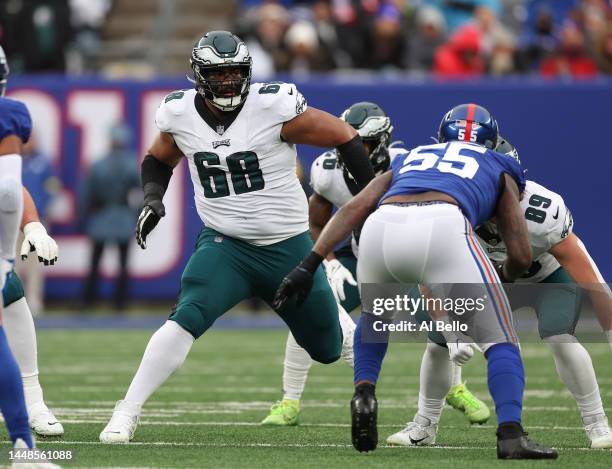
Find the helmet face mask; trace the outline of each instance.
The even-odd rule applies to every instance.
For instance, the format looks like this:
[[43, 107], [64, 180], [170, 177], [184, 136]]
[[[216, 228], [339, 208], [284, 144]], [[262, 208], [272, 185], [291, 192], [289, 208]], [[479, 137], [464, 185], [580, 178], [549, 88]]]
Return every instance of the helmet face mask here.
[[506, 139], [500, 135], [498, 141], [497, 145], [495, 149], [496, 152], [504, 154], [511, 157], [516, 160], [520, 165], [521, 163], [520, 158], [517, 150], [515, 146], [510, 142]]
[[247, 97], [250, 87], [252, 61], [246, 46], [238, 37], [227, 31], [213, 31], [208, 33], [199, 40], [193, 48], [190, 62], [194, 76], [194, 83], [198, 93], [220, 110], [225, 111], [232, 111], [242, 104]]
[[9, 68], [8, 63], [3, 49], [0, 45], [0, 96], [4, 96], [6, 91], [7, 84], [7, 80], [9, 73]]
[[[382, 109], [378, 105], [368, 102], [360, 102], [354, 104], [342, 113], [340, 118], [356, 129], [368, 151], [370, 162], [376, 175], [382, 174], [390, 167], [390, 157], [388, 148], [391, 140], [391, 133], [393, 130], [390, 119]], [[352, 177], [347, 171], [344, 165], [342, 165], [344, 170], [348, 177]]]
[[370, 162], [376, 175], [380, 175], [388, 169], [390, 165], [390, 155], [388, 149], [390, 141], [390, 133], [386, 133], [377, 138], [362, 138], [363, 143], [367, 145]]
[[489, 112], [488, 110], [481, 106], [474, 104], [463, 104], [455, 107], [446, 113], [441, 122], [438, 133], [438, 142], [443, 143], [450, 141], [460, 141], [482, 145], [490, 149], [494, 149], [497, 145], [499, 137], [499, 130], [497, 122]]

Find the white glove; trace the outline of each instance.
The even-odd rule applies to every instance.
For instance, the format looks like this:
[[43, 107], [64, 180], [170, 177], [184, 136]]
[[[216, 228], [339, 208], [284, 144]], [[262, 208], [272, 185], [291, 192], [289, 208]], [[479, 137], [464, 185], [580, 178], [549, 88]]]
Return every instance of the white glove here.
[[[468, 362], [473, 357], [475, 349], [480, 350], [478, 346], [469, 336], [458, 331], [440, 331], [446, 340], [446, 344], [448, 349], [450, 359], [457, 365], [461, 366]], [[448, 325], [449, 321], [448, 315], [438, 319], [438, 320]]]
[[473, 343], [462, 342], [459, 338], [455, 338], [454, 342], [447, 341], [447, 345], [449, 353], [450, 358], [456, 365], [462, 366], [470, 360], [474, 354], [474, 348], [477, 346]]
[[23, 227], [24, 239], [21, 248], [21, 259], [24, 260], [27, 258], [29, 253], [35, 251], [38, 257], [39, 262], [44, 263], [44, 265], [54, 265], [58, 257], [58, 246], [54, 239], [49, 236], [44, 226], [39, 222], [31, 222]]
[[350, 271], [345, 267], [336, 259], [332, 259], [331, 261], [327, 261], [325, 265], [327, 276], [329, 282], [335, 297], [340, 302], [344, 301], [346, 297], [344, 290], [344, 282], [357, 287], [357, 283]]

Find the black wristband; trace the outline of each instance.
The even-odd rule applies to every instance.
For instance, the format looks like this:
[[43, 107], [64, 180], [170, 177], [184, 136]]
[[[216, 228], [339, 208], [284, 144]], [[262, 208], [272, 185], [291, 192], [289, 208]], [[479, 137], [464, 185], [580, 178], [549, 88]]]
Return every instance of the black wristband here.
[[144, 198], [144, 205], [146, 205], [150, 202], [156, 200], [162, 201], [163, 197], [165, 193], [165, 189], [159, 184], [152, 182], [148, 182], [150, 183], [145, 184], [143, 188]]
[[162, 197], [168, 186], [173, 170], [173, 168], [157, 160], [153, 155], [147, 153], [141, 165], [141, 183], [146, 196], [146, 188], [150, 183], [155, 185], [149, 187], [153, 187], [157, 186], [162, 189]]
[[505, 276], [504, 272], [504, 268], [503, 262], [502, 264], [498, 264], [496, 267], [497, 273], [501, 283], [514, 283], [514, 280], [509, 279]]
[[305, 259], [301, 262], [300, 267], [304, 268], [304, 269], [313, 274], [324, 259], [324, 257], [320, 255], [313, 251], [311, 251]]
[[375, 176], [375, 174], [361, 139], [357, 134], [353, 139], [337, 147], [337, 151], [343, 163], [348, 171], [362, 190]]

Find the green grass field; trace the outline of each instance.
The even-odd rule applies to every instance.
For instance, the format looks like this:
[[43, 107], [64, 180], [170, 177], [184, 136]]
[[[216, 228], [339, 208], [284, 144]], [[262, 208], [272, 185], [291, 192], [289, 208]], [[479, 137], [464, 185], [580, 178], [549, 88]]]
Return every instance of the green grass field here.
[[[445, 408], [436, 448], [389, 448], [384, 446], [385, 437], [398, 430], [414, 415], [418, 390], [418, 370], [423, 344], [392, 343], [378, 387], [380, 446], [374, 453], [359, 454], [351, 447], [349, 404], [352, 392], [352, 372], [346, 364], [315, 365], [311, 371], [304, 398], [301, 426], [292, 428], [264, 428], [257, 426], [272, 403], [280, 397], [282, 361], [286, 331], [213, 330], [196, 343], [185, 365], [147, 402], [133, 444], [109, 446], [98, 444], [98, 436], [111, 413], [115, 400], [122, 398], [136, 369], [151, 331], [39, 331], [39, 362], [46, 401], [64, 424], [66, 435], [60, 440], [38, 440], [42, 449], [72, 450], [73, 460], [62, 465], [74, 467], [272, 468], [283, 467], [306, 468], [403, 468], [416, 466], [425, 468], [526, 467], [552, 465], [563, 467], [612, 467], [612, 451], [589, 450], [574, 401], [557, 378], [552, 357], [542, 344], [525, 344], [523, 349], [527, 378], [524, 424], [536, 440], [560, 449], [558, 461], [534, 462], [500, 462], [495, 459], [495, 423], [470, 428], [462, 415], [450, 408]], [[612, 363], [607, 344], [589, 344], [608, 414], [612, 397]], [[464, 373], [472, 390], [489, 403], [484, 359], [478, 357], [468, 364]], [[3, 447], [8, 448], [7, 432], [2, 428]]]

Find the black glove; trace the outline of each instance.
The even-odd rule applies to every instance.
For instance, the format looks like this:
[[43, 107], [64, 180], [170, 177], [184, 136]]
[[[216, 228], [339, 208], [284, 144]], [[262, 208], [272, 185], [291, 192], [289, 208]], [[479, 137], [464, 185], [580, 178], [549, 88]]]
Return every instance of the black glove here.
[[507, 278], [504, 274], [503, 264], [501, 263], [500, 263], [495, 265], [495, 269], [497, 273], [501, 283], [513, 283], [514, 281]]
[[138, 244], [142, 249], [146, 249], [146, 239], [149, 234], [157, 225], [161, 218], [165, 216], [165, 208], [163, 202], [158, 199], [155, 199], [144, 202], [146, 203], [139, 215], [136, 228], [136, 239]]
[[281, 309], [290, 298], [297, 295], [297, 306], [301, 305], [305, 300], [309, 293], [312, 287], [314, 274], [319, 265], [323, 261], [323, 257], [312, 251], [298, 266], [285, 276], [276, 292], [272, 305], [275, 310]]

